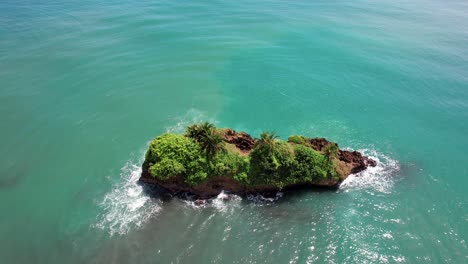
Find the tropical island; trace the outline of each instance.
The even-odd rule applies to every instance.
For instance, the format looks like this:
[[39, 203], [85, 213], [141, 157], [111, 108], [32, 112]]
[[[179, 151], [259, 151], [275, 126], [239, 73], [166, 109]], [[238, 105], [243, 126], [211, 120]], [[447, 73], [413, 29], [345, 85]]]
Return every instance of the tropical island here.
[[376, 166], [376, 162], [356, 151], [341, 150], [338, 145], [323, 138], [310, 138], [298, 135], [290, 136], [287, 141], [279, 139], [274, 132], [262, 132], [259, 138], [255, 138], [244, 132], [238, 132], [229, 128], [218, 128], [208, 122], [189, 125], [183, 135], [166, 133], [157, 137], [150, 143], [142, 168], [141, 182], [157, 185], [173, 195], [190, 194], [199, 199], [205, 199], [217, 196], [222, 190], [239, 195], [258, 194], [265, 196], [274, 196], [278, 191], [302, 188], [321, 188], [334, 189], [351, 174], [365, 170], [369, 166]]

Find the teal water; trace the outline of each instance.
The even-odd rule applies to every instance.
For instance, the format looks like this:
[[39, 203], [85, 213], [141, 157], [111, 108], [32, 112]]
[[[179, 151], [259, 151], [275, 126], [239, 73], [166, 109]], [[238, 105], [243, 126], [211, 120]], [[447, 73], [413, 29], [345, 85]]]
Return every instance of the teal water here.
[[[464, 263], [468, 262], [468, 25], [468, 4], [462, 0], [371, 1], [367, 0], [345, 1], [109, 1], [1, 0], [0, 5], [0, 156], [0, 258], [2, 263]], [[199, 120], [211, 120], [219, 126], [230, 127], [257, 135], [263, 130], [274, 130], [284, 138], [291, 134], [327, 137], [345, 147], [361, 150], [380, 161], [378, 167], [348, 179], [337, 192], [304, 192], [285, 195], [274, 203], [238, 199], [226, 202], [217, 198], [211, 206], [200, 208], [180, 200], [161, 200], [136, 183], [147, 143], [155, 136], [166, 131], [181, 132], [187, 124]]]

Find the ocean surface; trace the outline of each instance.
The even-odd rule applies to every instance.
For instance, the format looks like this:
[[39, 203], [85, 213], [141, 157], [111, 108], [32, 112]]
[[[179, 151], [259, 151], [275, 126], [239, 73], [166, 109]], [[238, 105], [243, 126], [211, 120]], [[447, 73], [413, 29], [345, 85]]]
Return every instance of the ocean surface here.
[[[468, 2], [464, 0], [401, 0], [183, 1], [0, 0], [0, 263], [468, 263]], [[189, 123], [208, 119], [220, 126], [243, 130], [257, 136], [264, 130], [274, 130], [284, 139], [291, 134], [326, 137], [343, 147], [360, 150], [380, 161], [378, 166], [347, 179], [337, 191], [285, 193], [273, 202], [255, 196], [224, 201], [223, 194], [203, 208], [178, 199], [167, 200], [137, 182], [147, 145], [152, 138], [164, 132], [182, 132]]]

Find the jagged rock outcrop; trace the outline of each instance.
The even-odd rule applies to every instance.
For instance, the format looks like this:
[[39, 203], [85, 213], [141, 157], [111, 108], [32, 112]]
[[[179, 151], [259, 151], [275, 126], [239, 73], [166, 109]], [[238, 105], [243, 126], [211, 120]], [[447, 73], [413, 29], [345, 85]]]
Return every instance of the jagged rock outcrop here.
[[242, 152], [248, 152], [254, 147], [255, 143], [255, 139], [253, 138], [248, 134], [244, 132], [236, 132], [235, 130], [231, 129], [227, 129], [224, 133], [224, 140], [229, 143], [233, 144]]
[[[377, 165], [376, 161], [372, 159], [362, 155], [359, 151], [349, 151], [339, 149], [338, 156], [339, 160], [345, 163], [347, 167], [350, 167], [350, 173], [356, 173], [360, 172], [364, 170], [369, 166], [374, 167]], [[331, 142], [324, 138], [314, 138], [309, 140], [311, 147], [318, 151], [322, 151], [331, 144], [339, 145]]]

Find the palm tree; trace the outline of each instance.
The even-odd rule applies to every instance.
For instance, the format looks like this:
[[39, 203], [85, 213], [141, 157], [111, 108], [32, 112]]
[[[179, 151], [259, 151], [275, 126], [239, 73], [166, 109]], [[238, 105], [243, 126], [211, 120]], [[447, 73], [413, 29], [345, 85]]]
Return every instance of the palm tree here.
[[199, 129], [198, 124], [194, 124], [192, 125], [191, 125], [186, 128], [185, 135], [186, 136], [195, 140], [197, 140], [197, 139], [199, 135]]
[[213, 157], [220, 152], [225, 151], [224, 138], [216, 133], [216, 127], [211, 123], [207, 122], [201, 123], [188, 126], [186, 132], [186, 136], [191, 138], [198, 142], [205, 153], [208, 162], [211, 162]]
[[212, 130], [207, 134], [206, 134], [200, 139], [199, 143], [201, 147], [204, 151], [208, 162], [211, 163], [212, 160], [214, 156], [221, 152], [222, 152], [226, 151], [223, 137], [217, 134], [216, 134], [214, 130]]
[[201, 123], [198, 125], [200, 129], [203, 133], [208, 134], [213, 131], [214, 131], [216, 127], [215, 128], [214, 124], [207, 122], [203, 122], [205, 123]]
[[267, 146], [269, 153], [273, 152], [273, 149], [275, 145], [276, 141], [275, 141], [278, 137], [275, 132], [270, 132], [264, 131], [266, 132], [262, 132], [260, 136], [260, 140], [257, 142], [262, 145]]
[[191, 138], [198, 142], [211, 133], [215, 130], [215, 126], [212, 124], [208, 122], [203, 122], [205, 123], [199, 122], [201, 123], [191, 125], [187, 127], [185, 134], [186, 136]]

